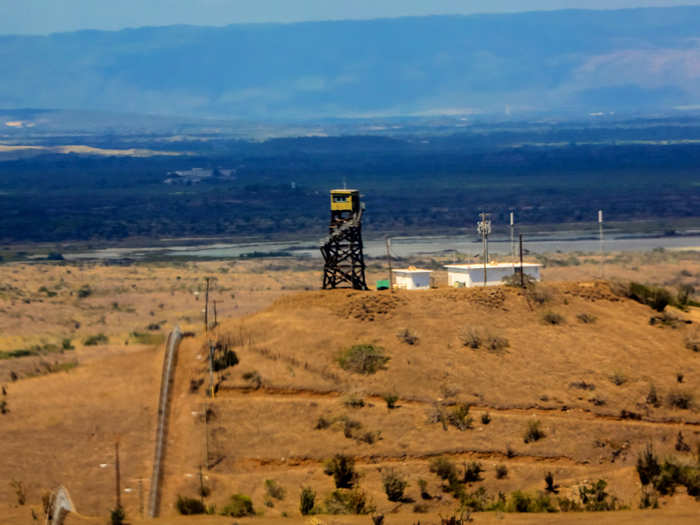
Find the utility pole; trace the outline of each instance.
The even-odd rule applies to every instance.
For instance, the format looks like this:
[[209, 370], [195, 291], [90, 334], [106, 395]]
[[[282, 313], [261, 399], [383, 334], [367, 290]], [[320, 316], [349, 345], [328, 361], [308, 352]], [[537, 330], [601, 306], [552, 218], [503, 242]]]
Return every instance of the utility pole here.
[[598, 210], [599, 235], [599, 240], [600, 262], [600, 278], [603, 279], [604, 275], [604, 260], [603, 245], [604, 239], [603, 234], [604, 236], [603, 225], [603, 210]]
[[213, 327], [215, 328], [218, 326], [217, 313], [217, 304], [216, 300], [213, 300], [214, 319], [214, 323]]
[[516, 256], [515, 252], [514, 235], [514, 212], [510, 211], [510, 237], [511, 253], [511, 257], [514, 264], [515, 262]]
[[208, 317], [209, 295], [209, 289], [211, 277], [205, 277], [206, 284], [205, 301], [204, 321], [204, 325], [205, 333], [208, 332], [209, 327], [208, 322]]
[[392, 261], [390, 252], [391, 240], [387, 235], [386, 239], [386, 248], [387, 258], [389, 273], [389, 277], [390, 289], [392, 292], [394, 291], [393, 286], [393, 282]]
[[524, 278], [523, 257], [523, 243], [522, 234], [519, 234], [519, 244], [520, 266], [520, 280], [521, 288], [525, 288]]
[[484, 273], [483, 277], [484, 281], [483, 285], [487, 286], [487, 276], [488, 254], [488, 236], [491, 232], [491, 225], [490, 214], [481, 212], [480, 217], [480, 221], [478, 222], [477, 229], [478, 233], [482, 236], [482, 249], [483, 255]]
[[143, 489], [143, 480], [139, 478], [138, 482], [139, 492], [139, 512], [141, 517], [143, 518], [144, 516], [144, 510]]
[[120, 470], [119, 447], [119, 441], [118, 438], [115, 442], [115, 477], [116, 505], [115, 509], [121, 508], [121, 500], [120, 477]]
[[215, 351], [213, 343], [210, 340], [209, 347], [209, 363], [210, 387], [209, 389], [210, 397], [214, 397], [214, 351]]

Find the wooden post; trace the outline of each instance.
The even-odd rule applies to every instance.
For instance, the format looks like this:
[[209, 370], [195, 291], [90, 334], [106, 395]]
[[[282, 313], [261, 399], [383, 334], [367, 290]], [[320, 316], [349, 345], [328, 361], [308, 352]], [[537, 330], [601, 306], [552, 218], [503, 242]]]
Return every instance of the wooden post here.
[[209, 327], [208, 324], [208, 306], [210, 277], [205, 277], [206, 284], [205, 299], [204, 325], [205, 333], [208, 332]]
[[121, 500], [120, 477], [120, 470], [119, 447], [119, 440], [115, 440], [115, 477], [116, 505], [116, 509], [121, 508]]
[[139, 513], [142, 518], [144, 517], [144, 509], [143, 488], [143, 480], [139, 478], [138, 482], [139, 492]]
[[214, 319], [214, 324], [213, 326], [214, 328], [218, 326], [217, 313], [217, 304], [216, 300], [213, 300]]

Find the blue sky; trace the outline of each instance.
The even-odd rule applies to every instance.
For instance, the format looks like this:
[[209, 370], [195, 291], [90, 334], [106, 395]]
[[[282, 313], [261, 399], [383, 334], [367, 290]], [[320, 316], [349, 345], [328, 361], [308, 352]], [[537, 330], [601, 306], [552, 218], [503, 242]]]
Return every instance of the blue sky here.
[[310, 20], [371, 18], [437, 14], [467, 14], [483, 12], [513, 12], [529, 10], [576, 8], [603, 9], [656, 6], [696, 5], [700, 2], [691, 0], [588, 0], [584, 2], [571, 0], [319, 0], [0, 0], [0, 34], [41, 34], [82, 29], [120, 29], [126, 27], [181, 24], [206, 25], [223, 25], [248, 22], [290, 22]]

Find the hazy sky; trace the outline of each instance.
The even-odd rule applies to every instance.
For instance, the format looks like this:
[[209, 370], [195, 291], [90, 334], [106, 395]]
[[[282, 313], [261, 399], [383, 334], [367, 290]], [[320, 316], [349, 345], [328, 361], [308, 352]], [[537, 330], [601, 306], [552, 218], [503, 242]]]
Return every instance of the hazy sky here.
[[191, 24], [196, 25], [223, 25], [246, 22], [290, 22], [308, 20], [391, 17], [436, 14], [467, 14], [481, 12], [511, 12], [529, 10], [575, 8], [610, 9], [634, 7], [692, 5], [700, 4], [698, 0], [565, 0], [0, 0], [0, 34], [32, 33], [37, 34], [84, 29], [116, 29], [149, 25]]

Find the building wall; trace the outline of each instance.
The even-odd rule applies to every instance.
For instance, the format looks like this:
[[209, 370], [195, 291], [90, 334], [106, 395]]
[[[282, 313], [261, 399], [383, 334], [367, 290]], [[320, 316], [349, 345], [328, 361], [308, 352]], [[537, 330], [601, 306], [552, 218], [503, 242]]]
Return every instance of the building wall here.
[[414, 289], [430, 288], [430, 275], [429, 271], [424, 273], [417, 273], [407, 274], [395, 273], [394, 275], [395, 283], [397, 287], [409, 290]]
[[[466, 269], [448, 269], [448, 286], [463, 286], [467, 287], [482, 286], [484, 281], [483, 272], [483, 267], [478, 268]], [[514, 274], [516, 270], [512, 267], [500, 267], [498, 268], [487, 268], [487, 286], [495, 286], [503, 284], [503, 279]], [[526, 267], [524, 269], [525, 274], [539, 281], [540, 277], [539, 272], [539, 267]]]

